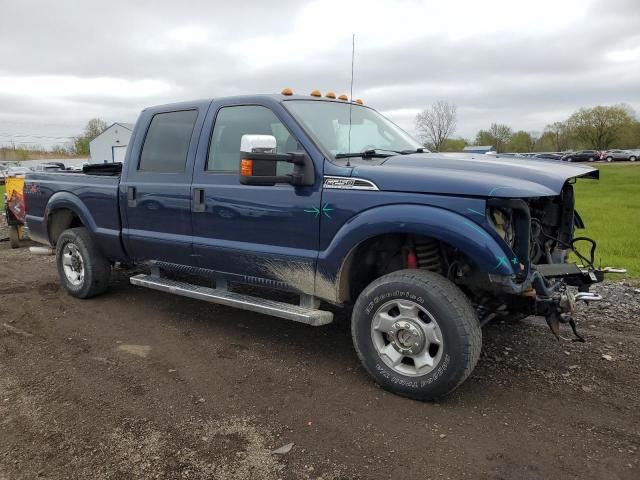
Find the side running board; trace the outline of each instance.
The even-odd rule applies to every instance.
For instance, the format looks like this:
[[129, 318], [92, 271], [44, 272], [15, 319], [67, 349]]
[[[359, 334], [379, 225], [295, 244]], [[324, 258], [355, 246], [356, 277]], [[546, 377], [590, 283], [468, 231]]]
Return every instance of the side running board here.
[[333, 312], [319, 310], [261, 298], [249, 295], [232, 292], [221, 288], [210, 288], [172, 280], [156, 276], [140, 274], [130, 278], [130, 282], [135, 285], [187, 297], [203, 300], [210, 302], [282, 318], [307, 324], [313, 326], [321, 326], [333, 322]]

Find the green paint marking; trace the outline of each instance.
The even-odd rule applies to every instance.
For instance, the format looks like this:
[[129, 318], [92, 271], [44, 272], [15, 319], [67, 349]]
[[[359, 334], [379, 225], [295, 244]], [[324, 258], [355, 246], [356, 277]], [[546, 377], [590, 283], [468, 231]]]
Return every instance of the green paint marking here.
[[518, 257], [514, 257], [511, 259], [511, 263], [515, 265], [518, 265], [519, 263], [518, 259], [516, 258]]
[[508, 263], [505, 256], [496, 257], [498, 258], [498, 263], [494, 268], [494, 269], [498, 269], [502, 266], [507, 266], [508, 268]]
[[321, 213], [325, 216], [330, 219], [332, 218], [329, 213], [330, 212], [334, 211], [335, 209], [330, 207], [329, 204], [323, 204], [321, 208], [315, 207], [310, 208], [308, 209], [304, 209], [304, 212], [314, 214], [315, 217], [318, 217]]
[[331, 217], [328, 212], [334, 211], [334, 209], [329, 207], [329, 205], [328, 204], [324, 204], [322, 207], [322, 212], [326, 217], [330, 219]]

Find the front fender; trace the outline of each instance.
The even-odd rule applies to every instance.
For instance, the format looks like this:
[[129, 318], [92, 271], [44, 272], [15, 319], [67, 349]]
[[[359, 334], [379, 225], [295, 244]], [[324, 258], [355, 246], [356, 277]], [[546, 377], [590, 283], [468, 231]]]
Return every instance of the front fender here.
[[473, 261], [480, 271], [498, 275], [510, 276], [516, 274], [509, 260], [513, 254], [507, 246], [501, 246], [496, 238], [479, 224], [464, 216], [446, 209], [430, 206], [411, 204], [396, 204], [369, 209], [353, 217], [340, 228], [325, 251], [319, 253], [318, 269], [325, 277], [334, 278], [337, 286], [345, 260], [350, 252], [363, 242], [378, 235], [393, 233], [404, 233], [431, 237], [447, 243], [463, 252]]

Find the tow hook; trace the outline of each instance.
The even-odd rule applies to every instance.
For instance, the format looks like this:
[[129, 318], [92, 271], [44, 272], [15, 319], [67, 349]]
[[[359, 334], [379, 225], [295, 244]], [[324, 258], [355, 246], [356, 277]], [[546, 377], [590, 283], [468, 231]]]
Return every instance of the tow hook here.
[[572, 341], [585, 342], [585, 339], [578, 332], [574, 316], [576, 309], [576, 302], [579, 301], [591, 302], [600, 301], [603, 299], [601, 295], [590, 292], [579, 292], [575, 294], [566, 290], [561, 293], [557, 302], [557, 308], [548, 313], [545, 318], [552, 332], [558, 340], [570, 341], [571, 340], [560, 336], [559, 323], [569, 323], [575, 337]]

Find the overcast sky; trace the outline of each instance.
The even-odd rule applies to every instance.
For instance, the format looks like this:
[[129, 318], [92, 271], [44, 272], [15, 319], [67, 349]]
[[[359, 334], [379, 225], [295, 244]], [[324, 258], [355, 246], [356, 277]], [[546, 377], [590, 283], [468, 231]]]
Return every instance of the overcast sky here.
[[508, 123], [513, 129], [542, 130], [545, 124], [564, 119], [580, 106], [625, 103], [640, 112], [640, 0], [452, 0], [423, 1], [275, 0], [255, 1], [181, 0], [95, 1], [79, 0], [2, 0], [0, 12], [0, 143], [30, 141], [45, 144], [63, 139], [35, 138], [78, 134], [90, 117], [100, 117], [108, 121], [134, 121], [142, 108], [154, 104], [205, 97], [279, 92], [285, 85], [304, 95], [316, 87], [322, 91], [349, 92], [352, 33], [356, 33], [355, 94], [413, 133], [415, 113], [440, 98], [458, 105], [458, 135], [471, 138], [492, 122]]

